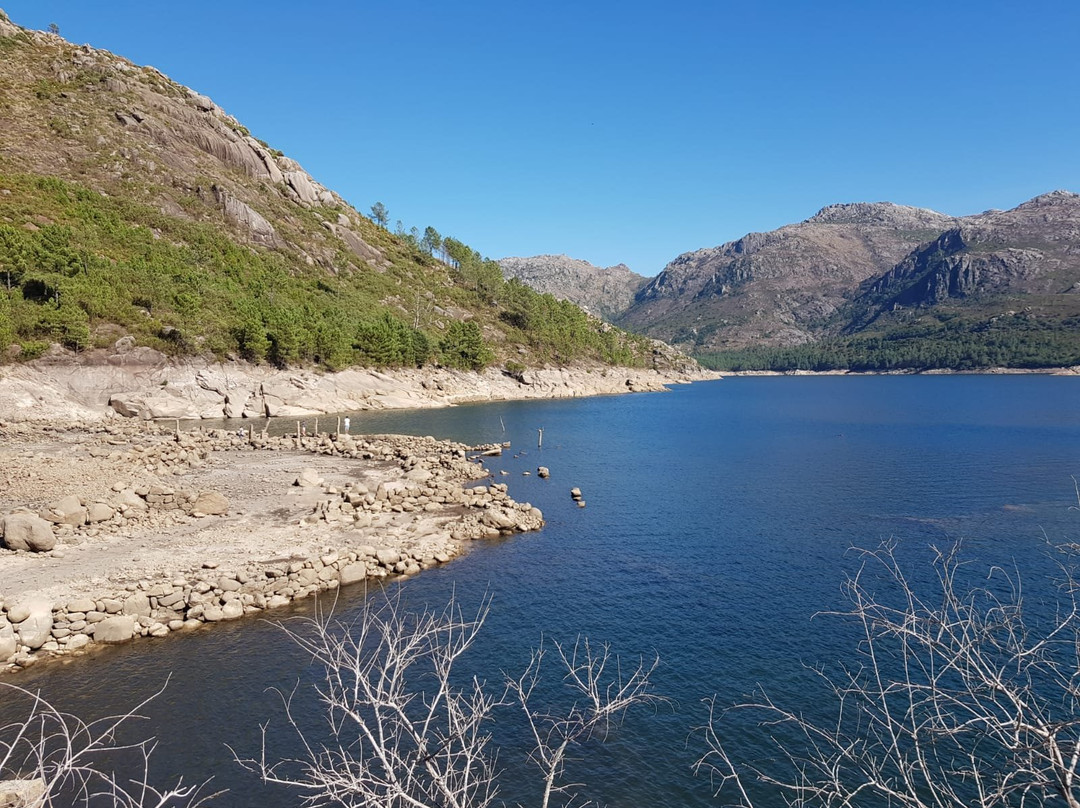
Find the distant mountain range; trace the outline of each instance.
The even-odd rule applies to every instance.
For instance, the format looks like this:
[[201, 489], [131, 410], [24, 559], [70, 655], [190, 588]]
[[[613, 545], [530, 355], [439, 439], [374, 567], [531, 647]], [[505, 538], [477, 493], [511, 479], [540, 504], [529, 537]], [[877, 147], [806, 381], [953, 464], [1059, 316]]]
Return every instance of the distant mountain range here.
[[[632, 302], [618, 309], [626, 294], [585, 304], [622, 326], [677, 345], [720, 367], [981, 367], [989, 365], [1041, 366], [1080, 363], [1080, 195], [1056, 190], [1010, 209], [960, 217], [888, 203], [832, 204], [805, 221], [681, 255], [635, 292]], [[558, 289], [571, 296], [573, 262], [566, 258], [559, 265]], [[514, 258], [519, 278], [538, 274], [546, 263]], [[602, 288], [610, 270], [593, 269], [583, 275], [590, 290]]]

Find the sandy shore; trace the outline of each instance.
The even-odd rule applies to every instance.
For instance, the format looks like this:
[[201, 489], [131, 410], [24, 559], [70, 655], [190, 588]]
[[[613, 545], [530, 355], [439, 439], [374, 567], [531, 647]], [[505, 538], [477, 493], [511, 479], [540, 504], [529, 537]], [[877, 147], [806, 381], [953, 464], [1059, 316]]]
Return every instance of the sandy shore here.
[[[504, 487], [488, 479], [477, 455], [500, 447], [470, 447], [432, 439], [392, 437], [244, 438], [218, 430], [180, 433], [128, 421], [94, 429], [63, 430], [25, 423], [0, 422], [0, 515], [24, 511], [59, 519], [58, 501], [67, 496], [67, 509], [98, 505], [101, 522], [49, 525], [56, 546], [44, 551], [0, 549], [0, 667], [15, 671], [49, 657], [85, 653], [110, 631], [118, 629], [120, 639], [161, 636], [208, 622], [251, 614], [348, 583], [398, 574], [411, 574], [454, 558], [473, 540], [542, 526], [540, 511], [507, 498]], [[201, 516], [194, 502], [228, 502], [221, 514]], [[40, 619], [51, 623], [35, 637], [30, 625], [34, 603]]]

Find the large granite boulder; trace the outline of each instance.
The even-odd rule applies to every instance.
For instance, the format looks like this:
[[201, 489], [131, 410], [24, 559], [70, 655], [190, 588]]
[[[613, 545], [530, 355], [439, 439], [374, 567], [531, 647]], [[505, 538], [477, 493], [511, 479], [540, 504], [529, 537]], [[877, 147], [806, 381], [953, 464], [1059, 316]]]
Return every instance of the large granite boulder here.
[[19, 642], [33, 650], [37, 650], [50, 639], [53, 623], [52, 602], [42, 597], [33, 596], [21, 602], [9, 610], [9, 619], [14, 623]]
[[94, 626], [94, 641], [105, 643], [119, 643], [131, 640], [134, 635], [135, 623], [135, 618], [127, 615], [116, 615], [105, 618]]
[[50, 523], [31, 513], [17, 512], [8, 515], [0, 519], [0, 534], [3, 538], [4, 544], [10, 549], [37, 552], [46, 552], [55, 548], [56, 538]]
[[40, 516], [47, 521], [59, 524], [77, 526], [85, 524], [87, 512], [80, 499], [77, 495], [70, 495], [50, 504], [47, 509], [41, 512]]
[[192, 515], [218, 516], [227, 514], [229, 506], [229, 501], [224, 495], [218, 492], [211, 491], [200, 493], [193, 504], [191, 509]]
[[0, 618], [0, 662], [4, 662], [15, 654], [18, 649], [18, 645], [13, 626], [6, 619]]

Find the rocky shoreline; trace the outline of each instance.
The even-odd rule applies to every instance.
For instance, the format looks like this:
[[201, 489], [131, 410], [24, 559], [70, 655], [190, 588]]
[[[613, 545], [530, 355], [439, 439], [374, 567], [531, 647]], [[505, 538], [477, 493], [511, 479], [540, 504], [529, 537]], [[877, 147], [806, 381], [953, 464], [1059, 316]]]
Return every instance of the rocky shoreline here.
[[25, 364], [0, 366], [0, 418], [16, 421], [96, 421], [124, 416], [146, 420], [298, 417], [379, 409], [440, 407], [469, 402], [573, 397], [665, 390], [667, 385], [719, 378], [719, 374], [703, 370], [689, 359], [678, 367], [642, 369], [590, 364], [509, 371], [493, 368], [477, 372], [428, 367], [387, 371], [357, 368], [328, 374], [306, 369], [283, 370], [245, 363], [170, 358], [123, 337], [109, 350], [100, 349], [77, 356], [62, 352]]
[[29, 423], [0, 422], [0, 534], [0, 670], [12, 672], [48, 659], [88, 653], [96, 647], [141, 638], [154, 638], [271, 609], [341, 586], [398, 575], [410, 575], [458, 556], [471, 540], [539, 529], [544, 524], [540, 510], [509, 498], [506, 485], [490, 481], [480, 459], [503, 452], [504, 445], [471, 446], [429, 438], [332, 434], [281, 437], [214, 430], [177, 431], [124, 419], [96, 427], [61, 429]]

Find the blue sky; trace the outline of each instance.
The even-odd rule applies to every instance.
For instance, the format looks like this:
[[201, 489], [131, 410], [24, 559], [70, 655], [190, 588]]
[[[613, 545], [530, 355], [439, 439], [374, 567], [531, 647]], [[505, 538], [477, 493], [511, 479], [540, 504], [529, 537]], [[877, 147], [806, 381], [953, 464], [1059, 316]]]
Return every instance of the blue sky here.
[[273, 0], [104, 0], [0, 0], [14, 22], [37, 29], [55, 21], [67, 39], [112, 50], [201, 91], [362, 211], [381, 200], [395, 220], [457, 237], [490, 257], [562, 252], [603, 266], [624, 262], [641, 274], [653, 275], [680, 253], [804, 219], [829, 203], [889, 200], [958, 215], [1014, 205], [1056, 187], [1080, 191], [1080, 10], [1075, 0], [1014, 2], [764, 0], [760, 2], [552, 0], [543, 3], [326, 0], [290, 4]]

